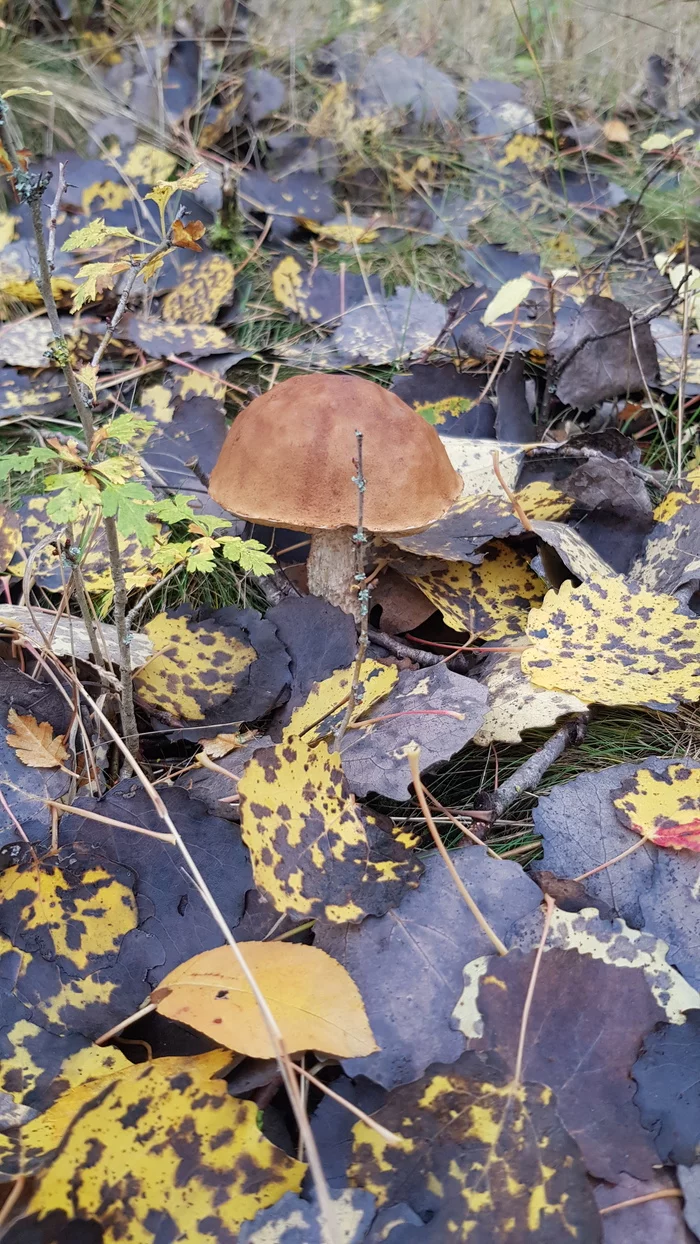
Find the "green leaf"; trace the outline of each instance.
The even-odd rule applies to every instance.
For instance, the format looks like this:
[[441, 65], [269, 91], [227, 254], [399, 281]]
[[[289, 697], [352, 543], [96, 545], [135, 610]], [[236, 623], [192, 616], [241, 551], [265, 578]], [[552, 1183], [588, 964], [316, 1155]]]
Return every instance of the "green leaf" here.
[[222, 537], [219, 542], [222, 553], [229, 560], [238, 563], [243, 570], [249, 571], [258, 576], [263, 576], [272, 573], [275, 564], [274, 557], [267, 552], [263, 544], [256, 540], [245, 541], [238, 537]]
[[150, 564], [155, 568], [160, 570], [165, 574], [179, 564], [185, 562], [190, 552], [191, 546], [189, 542], [171, 542], [156, 550], [150, 558]]
[[126, 412], [111, 420], [104, 430], [106, 439], [115, 439], [121, 444], [127, 444], [136, 433], [153, 431], [153, 423], [131, 412]]
[[190, 505], [197, 500], [195, 495], [182, 495], [178, 494], [158, 502], [152, 507], [153, 514], [160, 520], [171, 525], [184, 521], [190, 521], [193, 517], [193, 512]]
[[211, 537], [215, 531], [219, 529], [231, 526], [231, 522], [214, 515], [194, 513], [190, 512], [189, 518], [201, 529], [207, 533]]
[[61, 247], [61, 251], [85, 250], [98, 246], [108, 238], [113, 237], [129, 238], [138, 241], [140, 240], [125, 227], [107, 226], [103, 218], [99, 217], [86, 226], [71, 233]]
[[0, 481], [4, 481], [13, 473], [25, 473], [31, 471], [38, 465], [56, 459], [55, 451], [41, 447], [32, 447], [22, 454], [14, 453], [0, 455]]
[[202, 573], [208, 573], [214, 570], [216, 565], [214, 557], [214, 552], [219, 542], [205, 537], [194, 542], [187, 560], [187, 571], [192, 572], [198, 571]]
[[146, 547], [152, 547], [157, 529], [147, 518], [153, 507], [153, 496], [144, 485], [134, 481], [128, 481], [117, 486], [108, 485], [101, 491], [103, 511], [106, 517], [115, 517], [118, 531], [123, 536], [135, 535], [138, 541]]
[[68, 523], [76, 519], [76, 512], [81, 508], [91, 510], [101, 505], [102, 494], [96, 483], [88, 478], [83, 470], [46, 477], [46, 490], [56, 494], [48, 500], [46, 507], [46, 516], [57, 523]]

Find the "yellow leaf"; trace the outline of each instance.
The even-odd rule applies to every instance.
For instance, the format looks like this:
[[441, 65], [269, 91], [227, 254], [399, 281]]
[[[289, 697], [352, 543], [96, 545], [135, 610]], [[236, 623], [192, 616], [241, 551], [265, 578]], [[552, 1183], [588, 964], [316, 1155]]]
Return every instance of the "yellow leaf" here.
[[[285, 737], [303, 736], [306, 744], [332, 733], [339, 727], [344, 716], [352, 682], [354, 667], [336, 671], [322, 682], [314, 684], [305, 702], [292, 712], [289, 723], [285, 728]], [[359, 702], [350, 719], [355, 720], [367, 713], [373, 704], [387, 696], [398, 679], [398, 668], [368, 658], [363, 662], [358, 689]]]
[[239, 734], [221, 733], [213, 737], [202, 741], [202, 750], [204, 754], [212, 759], [218, 759], [223, 757], [238, 749], [244, 744]]
[[259, 750], [248, 764], [238, 786], [243, 837], [251, 853], [256, 884], [277, 910], [302, 917], [321, 917], [334, 922], [357, 921], [368, 915], [384, 914], [389, 907], [397, 905], [405, 885], [416, 885], [421, 865], [391, 835], [380, 828], [374, 815], [358, 807], [346, 784], [339, 755], [322, 740], [312, 747], [298, 739], [288, 739], [279, 745]]
[[549, 482], [535, 480], [517, 490], [516, 495], [518, 501], [530, 519], [556, 521], [565, 518], [573, 507], [573, 500], [562, 491]]
[[[377, 1050], [358, 988], [344, 968], [322, 950], [309, 946], [271, 941], [245, 943], [240, 949], [271, 1009], [289, 1053], [313, 1049], [340, 1057], [362, 1057]], [[275, 1051], [252, 991], [228, 945], [195, 956], [166, 976], [151, 996], [161, 1014], [202, 1032], [234, 1051], [256, 1058], [273, 1058]]]
[[126, 260], [115, 262], [99, 262], [82, 265], [77, 274], [77, 279], [84, 281], [76, 290], [73, 298], [72, 309], [73, 314], [88, 301], [96, 301], [104, 290], [112, 288], [118, 274], [129, 268], [129, 264]]
[[0, 211], [0, 252], [14, 240], [16, 227], [21, 218], [17, 215], [12, 215], [4, 211]]
[[181, 265], [179, 284], [162, 300], [161, 309], [163, 319], [168, 322], [207, 325], [214, 319], [222, 305], [232, 298], [235, 280], [234, 264], [224, 255], [213, 252], [202, 260], [192, 260]]
[[123, 937], [135, 925], [136, 903], [132, 888], [102, 867], [91, 867], [76, 873], [48, 859], [36, 864], [13, 865], [0, 874], [0, 896], [3, 908], [1, 917], [2, 929], [9, 934], [20, 950], [39, 950], [45, 959], [58, 962], [60, 968], [73, 977], [96, 971], [116, 962]]
[[690, 768], [681, 762], [671, 766], [659, 776], [644, 767], [637, 770], [612, 794], [618, 817], [624, 826], [660, 847], [700, 851], [700, 770]]
[[175, 181], [169, 181], [163, 180], [156, 183], [153, 188], [145, 197], [154, 201], [158, 206], [160, 213], [162, 230], [165, 234], [165, 223], [164, 210], [173, 194], [186, 190], [194, 190], [206, 180], [207, 176], [206, 170], [201, 169], [201, 165], [195, 167]]
[[608, 142], [618, 144], [626, 144], [630, 142], [631, 138], [629, 130], [626, 124], [620, 118], [613, 118], [603, 124], [603, 134]]
[[4, 100], [12, 97], [23, 96], [28, 96], [51, 97], [53, 93], [49, 90], [37, 90], [34, 88], [27, 86], [26, 87], [12, 88], [3, 93], [1, 97]]
[[585, 701], [611, 705], [641, 704], [662, 709], [675, 708], [679, 700], [696, 701], [700, 696], [700, 629], [696, 618], [683, 613], [676, 597], [653, 593], [613, 576], [598, 582], [594, 580], [575, 588], [568, 579], [557, 592], [548, 592], [541, 608], [531, 612], [526, 630], [532, 646], [522, 654], [522, 670], [536, 685], [573, 694]]
[[672, 136], [659, 132], [655, 132], [640, 144], [642, 150], [649, 152], [661, 151], [673, 146], [684, 139], [693, 135], [694, 132], [692, 128], [687, 128]]
[[270, 1144], [258, 1126], [256, 1104], [229, 1096], [226, 1081], [218, 1077], [230, 1059], [229, 1052], [218, 1051], [194, 1057], [167, 1057], [137, 1065], [65, 1094], [46, 1114], [26, 1125], [17, 1135], [0, 1137], [0, 1153], [6, 1154], [4, 1166], [23, 1171], [44, 1167], [24, 1212], [41, 1220], [50, 1215], [96, 1219], [102, 1228], [104, 1244], [143, 1244], [154, 1239], [154, 1223], [166, 1222], [170, 1238], [208, 1244], [237, 1239], [242, 1224], [289, 1191], [298, 1191], [306, 1167]]
[[118, 1048], [93, 1045], [76, 1033], [67, 1037], [39, 1026], [27, 1019], [20, 1019], [4, 1029], [3, 1038], [5, 1046], [0, 1074], [0, 1092], [8, 1094], [16, 1104], [27, 1106], [39, 1111], [47, 1109], [66, 1091], [115, 1071], [129, 1068], [131, 1064]]
[[90, 364], [85, 364], [76, 371], [76, 376], [79, 381], [85, 385], [95, 401], [97, 397], [96, 385], [98, 377], [98, 370]]
[[168, 252], [164, 252], [154, 256], [145, 264], [141, 270], [141, 276], [144, 282], [147, 282], [157, 275], [163, 265], [165, 257]]
[[375, 241], [379, 235], [378, 231], [367, 225], [361, 225], [354, 223], [335, 223], [323, 224], [306, 217], [298, 217], [300, 223], [309, 231], [319, 236], [321, 240], [331, 240], [336, 242], [352, 244], [354, 243], [361, 244]]
[[445, 624], [458, 631], [468, 631], [472, 636], [491, 641], [514, 634], [526, 624], [529, 608], [543, 599], [546, 586], [531, 569], [529, 559], [517, 550], [500, 542], [494, 542], [488, 548], [482, 564], [475, 565], [465, 562], [447, 562], [437, 571], [411, 579], [442, 613]]
[[147, 623], [144, 629], [157, 654], [135, 677], [135, 692], [146, 705], [179, 719], [198, 721], [204, 720], [206, 708], [221, 702], [231, 695], [236, 681], [257, 657], [254, 648], [235, 639], [226, 631], [210, 623], [194, 624], [185, 617], [169, 617], [162, 612]]
[[61, 737], [54, 737], [53, 729], [49, 722], [40, 723], [31, 715], [21, 716], [11, 707], [8, 713], [8, 722], [15, 734], [8, 734], [7, 743], [16, 750], [19, 758], [26, 765], [36, 768], [47, 768], [60, 767], [69, 755]]
[[150, 185], [167, 180], [173, 174], [177, 161], [174, 155], [146, 143], [136, 143], [132, 149], [123, 167], [124, 174], [133, 180], [140, 181]]
[[482, 323], [486, 326], [492, 325], [500, 318], [513, 312], [527, 296], [532, 288], [533, 282], [528, 277], [523, 276], [505, 282], [487, 306], [482, 317]]
[[[522, 672], [520, 653], [516, 652], [496, 654], [480, 667], [479, 680], [489, 691], [489, 706], [483, 722], [472, 742], [480, 746], [487, 746], [492, 742], [519, 743], [525, 731], [553, 726], [563, 715], [587, 712], [587, 706], [575, 696], [557, 691], [547, 690], [533, 684]], [[515, 648], [526, 646], [525, 635], [516, 634], [509, 637], [509, 643]]]

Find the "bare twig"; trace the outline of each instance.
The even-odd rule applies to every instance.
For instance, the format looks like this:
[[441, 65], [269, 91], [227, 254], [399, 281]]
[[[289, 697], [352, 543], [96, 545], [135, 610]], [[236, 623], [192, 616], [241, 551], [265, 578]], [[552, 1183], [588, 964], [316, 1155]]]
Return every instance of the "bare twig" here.
[[357, 528], [352, 538], [355, 544], [356, 569], [355, 580], [357, 585], [360, 617], [360, 625], [358, 647], [346, 709], [335, 737], [335, 748], [339, 748], [354, 713], [361, 703], [360, 677], [367, 650], [369, 639], [368, 627], [370, 590], [365, 569], [365, 554], [367, 542], [367, 536], [364, 530], [364, 506], [366, 483], [363, 471], [363, 433], [356, 429], [357, 457], [354, 461], [356, 473], [353, 477], [358, 493], [358, 513]]
[[115, 519], [103, 516], [114, 589], [114, 618], [118, 639], [120, 659], [121, 699], [121, 713], [125, 743], [128, 749], [139, 751], [138, 729], [136, 720], [132, 678], [130, 642], [131, 635], [127, 617], [128, 594], [119, 545], [118, 532]]
[[691, 297], [687, 282], [690, 275], [689, 246], [688, 231], [686, 226], [685, 237], [685, 282], [682, 327], [682, 341], [679, 380], [677, 400], [677, 443], [676, 476], [678, 484], [682, 482], [683, 466], [683, 438], [686, 392], [688, 355], [690, 331], [690, 307]]
[[[426, 668], [443, 664], [443, 658], [439, 655], [409, 644], [373, 628], [368, 628], [368, 636], [372, 643], [384, 649], [400, 659], [408, 659], [420, 666]], [[457, 672], [466, 674], [469, 668], [467, 663], [457, 650], [449, 659], [453, 664], [452, 668]]]
[[416, 743], [408, 745], [405, 750], [409, 763], [414, 789], [426, 823], [435, 844], [458, 890], [479, 926], [500, 955], [505, 956], [508, 950], [483, 915], [461, 879], [439, 834], [426, 799], [420, 774], [420, 749]]
[[[148, 264], [158, 257], [167, 253], [172, 247], [169, 229], [167, 237], [142, 260], [134, 264], [126, 278], [117, 306], [106, 330], [99, 344], [92, 357], [91, 366], [97, 370], [108, 346], [127, 308], [128, 301], [136, 281]], [[176, 218], [180, 218], [180, 212]]]
[[649, 840], [644, 837], [639, 837], [641, 838], [625, 850], [614, 857], [574, 878], [575, 881], [580, 882], [600, 872], [605, 870], [612, 865], [620, 861], [636, 851], [644, 845], [649, 845]]
[[581, 741], [585, 728], [586, 720], [583, 715], [579, 715], [552, 735], [545, 745], [528, 758], [519, 768], [504, 781], [500, 787], [486, 798], [486, 806], [491, 810], [494, 820], [500, 818], [522, 793], [531, 789], [539, 783], [546, 772], [570, 744]]
[[496, 859], [501, 857], [487, 845], [461, 820], [456, 817], [450, 810], [445, 807], [437, 800], [433, 794], [424, 787], [424, 793], [431, 804], [436, 808], [467, 837], [477, 845], [485, 846], [487, 854]]
[[53, 273], [55, 266], [56, 230], [62, 197], [66, 187], [65, 172], [65, 163], [59, 163], [56, 193], [51, 206], [48, 224], [47, 260], [49, 271]]
[[611, 1205], [599, 1208], [599, 1212], [601, 1216], [610, 1214], [619, 1210], [659, 1199], [680, 1198], [684, 1195], [680, 1188], [667, 1188], [615, 1203]]
[[520, 522], [524, 530], [532, 532], [533, 530], [530, 520], [513, 490], [509, 487], [501, 470], [500, 463], [500, 457], [498, 449], [492, 452], [493, 470], [495, 475], [500, 485], [511, 504], [514, 513]]

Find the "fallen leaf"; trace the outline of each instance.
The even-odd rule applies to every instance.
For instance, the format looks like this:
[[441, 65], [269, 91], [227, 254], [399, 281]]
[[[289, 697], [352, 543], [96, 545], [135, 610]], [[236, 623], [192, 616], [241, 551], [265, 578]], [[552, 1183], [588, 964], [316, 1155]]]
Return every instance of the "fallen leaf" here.
[[[239, 1244], [273, 1244], [276, 1239], [282, 1244], [324, 1244], [325, 1233], [317, 1203], [311, 1204], [289, 1191], [273, 1207], [261, 1211], [251, 1223], [244, 1224], [239, 1237]], [[343, 1244], [361, 1244], [371, 1239], [366, 1234], [372, 1222], [375, 1212], [375, 1202], [371, 1194], [360, 1189], [344, 1189], [331, 1193], [333, 1219], [336, 1231], [342, 1233]]]
[[235, 280], [235, 267], [227, 256], [216, 253], [207, 253], [201, 258], [192, 259], [182, 264], [178, 285], [162, 299], [161, 314], [166, 324], [202, 325], [205, 332], [210, 331], [208, 327], [216, 317], [221, 307], [232, 300]]
[[700, 473], [696, 470], [689, 474], [683, 488], [672, 489], [654, 511], [655, 524], [648, 536], [644, 547], [630, 569], [630, 576], [650, 591], [673, 593], [692, 578], [700, 576]]
[[[345, 716], [354, 676], [354, 664], [345, 669], [336, 670], [331, 676], [312, 686], [304, 703], [293, 710], [284, 731], [284, 738], [300, 737], [308, 744], [333, 734], [338, 730]], [[368, 658], [363, 661], [354, 693], [356, 703], [351, 716], [351, 723], [370, 713], [374, 704], [389, 694], [399, 678], [399, 673], [396, 667]]]
[[523, 276], [504, 283], [496, 294], [488, 304], [481, 317], [483, 325], [490, 326], [502, 317], [514, 311], [530, 293], [533, 283], [531, 279]]
[[654, 594], [616, 576], [598, 582], [594, 580], [575, 589], [570, 581], [564, 583], [558, 593], [548, 592], [541, 608], [532, 611], [526, 630], [532, 646], [522, 654], [522, 670], [536, 685], [577, 695], [586, 701], [610, 705], [639, 704], [661, 709], [674, 709], [679, 701], [700, 699], [700, 674], [697, 667], [700, 648], [696, 619], [682, 611], [676, 598]]
[[203, 722], [209, 727], [233, 721], [254, 720], [272, 709], [282, 699], [288, 678], [288, 656], [276, 636], [273, 626], [251, 610], [224, 609], [207, 620], [194, 621], [188, 609], [176, 614], [160, 613], [145, 625], [144, 631], [153, 644], [156, 656], [134, 676], [135, 693], [144, 704], [176, 721]]
[[[541, 959], [528, 1018], [528, 1031], [524, 1051], [523, 1076], [526, 1081], [541, 1079], [546, 1068], [547, 1082], [556, 1095], [557, 1111], [566, 1129], [580, 1147], [586, 1168], [595, 1176], [613, 1183], [623, 1170], [641, 1178], [650, 1177], [655, 1156], [633, 1103], [634, 1088], [629, 1077], [641, 1040], [664, 1016], [641, 969], [624, 969], [574, 950], [550, 949]], [[536, 950], [526, 953], [510, 949], [506, 958], [490, 958], [487, 974], [481, 979], [477, 1006], [483, 1022], [483, 1035], [470, 1043], [472, 1048], [497, 1052], [511, 1071], [515, 1066], [522, 1014], [533, 971]]]
[[[25, 1219], [38, 1225], [49, 1212], [62, 1211], [71, 1217], [94, 1218], [101, 1224], [105, 1243], [146, 1237], [155, 1222], [166, 1222], [171, 1232], [214, 1242], [226, 1234], [234, 1238], [243, 1223], [289, 1190], [298, 1190], [306, 1167], [270, 1144], [259, 1130], [255, 1103], [230, 1098], [225, 1080], [214, 1078], [230, 1058], [227, 1052], [217, 1051], [197, 1057], [161, 1058], [102, 1079], [66, 1094], [43, 1116], [26, 1125], [17, 1136], [0, 1137], [6, 1171], [15, 1153], [14, 1171], [43, 1169], [24, 1212]], [[182, 1146], [193, 1150], [190, 1162], [183, 1168]], [[133, 1151], [139, 1154], [139, 1174], [133, 1174]], [[105, 1204], [104, 1188], [116, 1190]]]
[[[219, 931], [193, 880], [182, 871], [180, 852], [172, 844], [82, 816], [83, 810], [156, 833], [164, 833], [165, 826], [140, 784], [125, 778], [102, 799], [79, 798], [61, 820], [61, 838], [79, 858], [108, 868], [120, 864], [135, 878], [135, 899], [140, 930], [156, 938], [162, 954], [149, 973], [150, 986], [143, 988], [143, 996], [167, 974], [185, 960], [220, 943]], [[254, 885], [249, 860], [238, 828], [215, 814], [207, 816], [204, 805], [197, 797], [190, 798], [183, 789], [164, 786], [159, 793], [209, 886], [218, 907], [230, 928], [235, 928], [243, 915], [246, 891]], [[235, 791], [235, 783], [228, 783], [227, 795]]]
[[[271, 1010], [289, 1054], [311, 1049], [339, 1057], [361, 1057], [377, 1050], [358, 989], [342, 965], [315, 947], [290, 942], [245, 942], [241, 952]], [[190, 959], [167, 975], [151, 997], [160, 1014], [192, 1027], [233, 1050], [254, 1058], [275, 1058], [276, 1052], [252, 990], [229, 946], [221, 946]]]
[[631, 136], [628, 128], [624, 121], [619, 118], [614, 117], [609, 120], [604, 122], [602, 127], [604, 136], [609, 143], [622, 144], [628, 144], [631, 140]]
[[381, 284], [376, 277], [370, 276], [365, 280], [362, 275], [348, 272], [341, 274], [319, 266], [309, 267], [290, 254], [278, 261], [271, 273], [272, 292], [277, 302], [298, 316], [303, 322], [327, 324], [339, 319], [350, 309], [382, 297]]
[[406, 800], [410, 793], [411, 776], [407, 758], [409, 747], [416, 742], [421, 748], [421, 771], [427, 772], [463, 748], [482, 723], [485, 714], [487, 697], [486, 690], [473, 680], [452, 672], [444, 664], [415, 671], [403, 669], [393, 690], [370, 710], [366, 725], [361, 718], [345, 735], [341, 745], [342, 764], [349, 787], [358, 796], [371, 791], [394, 800]]
[[440, 365], [419, 363], [409, 367], [407, 374], [394, 376], [390, 389], [444, 435], [484, 437], [494, 437], [495, 415], [494, 407], [489, 399], [478, 400], [485, 386], [484, 378], [459, 369], [450, 363]]
[[[634, 330], [634, 345], [629, 327], [630, 313], [622, 303], [592, 294], [581, 307], [565, 312], [563, 308], [557, 313], [555, 327], [549, 346], [549, 354], [560, 369], [556, 382], [556, 392], [562, 402], [580, 409], [589, 409], [599, 402], [644, 390], [644, 385], [655, 383], [658, 367], [655, 347], [648, 323], [636, 323]], [[580, 348], [569, 363], [565, 359], [572, 350], [589, 337], [595, 338]]]
[[231, 352], [234, 348], [234, 343], [223, 330], [214, 325], [199, 324], [169, 323], [126, 315], [120, 322], [115, 333], [119, 339], [129, 341], [143, 350], [151, 358], [158, 359], [173, 354], [187, 356], [192, 361], [203, 356]]
[[486, 555], [478, 551], [493, 538], [502, 538], [523, 531], [520, 522], [513, 512], [512, 506], [500, 490], [500, 495], [485, 493], [478, 495], [463, 495], [450, 508], [444, 516], [422, 532], [412, 535], [393, 535], [393, 541], [397, 547], [424, 557], [437, 557], [460, 563], [469, 561], [477, 565]]
[[450, 1224], [457, 1224], [462, 1238], [473, 1244], [486, 1244], [509, 1235], [524, 1242], [546, 1239], [558, 1244], [577, 1236], [593, 1244], [601, 1239], [598, 1214], [577, 1146], [559, 1121], [555, 1096], [547, 1085], [533, 1083], [517, 1085], [510, 1083], [497, 1059], [468, 1052], [451, 1065], [435, 1064], [424, 1078], [394, 1091], [374, 1119], [405, 1138], [402, 1146], [390, 1145], [362, 1123], [355, 1124], [353, 1160], [348, 1171], [351, 1182], [373, 1193], [380, 1207], [402, 1200], [423, 1216], [430, 1215], [426, 1228], [400, 1232], [398, 1239], [436, 1244], [456, 1235]]
[[406, 886], [415, 885], [422, 869], [418, 860], [391, 835], [383, 830], [372, 813], [362, 811], [348, 790], [339, 755], [322, 740], [312, 747], [295, 738], [272, 748], [260, 749], [249, 763], [238, 785], [242, 834], [251, 854], [256, 884], [278, 911], [304, 917], [324, 917], [335, 922], [362, 920], [369, 914], [381, 914], [397, 904]]
[[[700, 987], [696, 949], [700, 931], [700, 903], [697, 892], [698, 854], [688, 851], [662, 851], [648, 843], [613, 865], [585, 879], [585, 885], [592, 897], [605, 903], [631, 926], [642, 929], [669, 944], [669, 961], [675, 965], [695, 989]], [[613, 793], [636, 772], [639, 764], [623, 764], [592, 773], [581, 773], [574, 781], [557, 786], [540, 800], [533, 814], [535, 829], [544, 838], [544, 868], [564, 877], [575, 877], [615, 858], [630, 847], [630, 837], [619, 821], [613, 802]], [[650, 756], [644, 767], [662, 778], [674, 761]], [[694, 770], [698, 763], [689, 759], [683, 763]]]
[[565, 568], [578, 578], [586, 582], [599, 582], [615, 576], [615, 572], [579, 533], [575, 527], [556, 522], [545, 521], [534, 517], [531, 521], [532, 529], [542, 542], [555, 551]]
[[51, 811], [44, 802], [45, 798], [59, 799], [67, 793], [71, 780], [69, 774], [57, 769], [36, 769], [25, 766], [7, 740], [10, 712], [47, 719], [57, 734], [67, 734], [71, 719], [71, 709], [56, 688], [50, 683], [31, 678], [12, 665], [0, 660], [0, 787], [14, 816], [3, 806], [0, 810], [0, 847], [17, 847], [19, 842], [16, 821], [20, 822], [29, 840], [33, 842], [42, 841], [48, 834], [52, 819]]
[[8, 723], [14, 733], [7, 735], [7, 742], [17, 753], [18, 757], [25, 765], [35, 768], [47, 768], [62, 767], [64, 761], [69, 760], [69, 753], [61, 737], [55, 737], [51, 724], [45, 721], [40, 723], [31, 715], [21, 716], [12, 708], [8, 711]]
[[[658, 1168], [650, 1181], [640, 1181], [624, 1174], [614, 1187], [600, 1182], [593, 1190], [599, 1210], [624, 1202], [624, 1209], [608, 1213], [602, 1218], [603, 1228], [603, 1244], [643, 1244], [652, 1239], [664, 1240], [664, 1244], [694, 1244], [694, 1240], [684, 1226], [681, 1198], [668, 1195], [669, 1191], [678, 1187], [673, 1176], [668, 1170]], [[635, 1205], [626, 1203], [660, 1192], [667, 1194]], [[687, 1213], [687, 1196], [684, 1208]], [[680, 1167], [676, 1173], [680, 1179]]]
[[21, 527], [18, 514], [7, 506], [0, 504], [0, 570], [6, 570], [21, 547], [22, 539]]
[[243, 208], [264, 218], [272, 217], [271, 237], [278, 239], [289, 238], [298, 228], [297, 220], [301, 217], [317, 221], [328, 221], [336, 215], [336, 204], [330, 187], [318, 174], [306, 172], [295, 172], [275, 180], [263, 172], [246, 168], [241, 174], [238, 184], [238, 194]]
[[620, 821], [624, 826], [659, 846], [700, 851], [700, 771], [686, 767], [682, 762], [668, 767], [662, 777], [641, 767], [613, 793], [613, 801]]
[[[363, 1058], [343, 1061], [349, 1076], [366, 1076], [387, 1088], [417, 1079], [434, 1060], [452, 1061], [464, 1050], [464, 1039], [449, 1022], [462, 987], [464, 961], [488, 952], [492, 946], [463, 901], [438, 853], [425, 856], [425, 871], [418, 888], [408, 891], [398, 908], [379, 918], [369, 918], [359, 925], [339, 925], [317, 922], [314, 942], [345, 966], [361, 992], [380, 1051]], [[501, 939], [516, 920], [540, 908], [541, 892], [516, 863], [491, 859], [481, 847], [467, 847], [451, 852], [452, 862], [483, 914]]]
[[444, 308], [427, 295], [409, 286], [399, 286], [391, 297], [349, 309], [325, 346], [331, 365], [344, 367], [362, 363], [380, 366], [408, 357], [433, 345], [444, 324]]
[[425, 57], [406, 55], [391, 47], [383, 47], [368, 59], [355, 83], [358, 112], [362, 115], [374, 115], [383, 113], [392, 108], [409, 109], [414, 120], [421, 124], [432, 124], [449, 120], [456, 112], [459, 98], [457, 84], [450, 76], [430, 63]]
[[440, 611], [447, 626], [487, 641], [495, 641], [522, 629], [530, 609], [542, 602], [546, 589], [545, 585], [531, 569], [529, 559], [517, 550], [501, 542], [494, 542], [486, 548], [483, 560], [477, 567], [466, 563], [446, 563], [443, 568], [412, 580]]
[[[487, 746], [492, 742], [518, 743], [526, 731], [553, 726], [563, 715], [587, 713], [587, 706], [575, 696], [539, 687], [530, 681], [522, 671], [520, 653], [497, 653], [487, 658], [476, 672], [478, 679], [488, 690], [489, 700], [485, 719], [472, 741], [480, 746]], [[514, 649], [525, 645], [525, 637], [520, 634], [508, 636], [508, 642]]]
[[643, 1123], [652, 1133], [656, 1150], [662, 1163], [690, 1165], [697, 1161], [700, 1138], [700, 1067], [698, 1056], [700, 1049], [700, 1009], [689, 1011], [684, 1025], [662, 1024], [645, 1038], [642, 1051], [632, 1070], [632, 1075], [638, 1086], [635, 1100]]
[[357, 634], [354, 620], [340, 609], [317, 597], [308, 596], [304, 597], [289, 596], [267, 611], [266, 619], [274, 625], [280, 639], [291, 658], [291, 685], [289, 699], [277, 712], [275, 730], [288, 723], [295, 708], [304, 702], [315, 683], [321, 683], [335, 671], [349, 667], [355, 659], [357, 646]]

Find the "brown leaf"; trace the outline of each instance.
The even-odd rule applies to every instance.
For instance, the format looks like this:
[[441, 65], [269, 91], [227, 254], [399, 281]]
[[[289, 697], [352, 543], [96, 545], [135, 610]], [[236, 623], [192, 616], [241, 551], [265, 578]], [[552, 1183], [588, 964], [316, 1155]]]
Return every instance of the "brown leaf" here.
[[172, 227], [171, 236], [173, 244], [177, 247], [191, 250], [199, 253], [203, 248], [196, 243], [205, 234], [205, 225], [197, 219], [184, 226], [180, 220], [175, 220]]
[[68, 752], [61, 737], [54, 737], [53, 728], [49, 722], [38, 722], [33, 715], [20, 716], [15, 709], [9, 709], [8, 722], [15, 734], [8, 734], [7, 743], [16, 750], [19, 758], [24, 764], [36, 768], [51, 768], [61, 766], [68, 757]]

